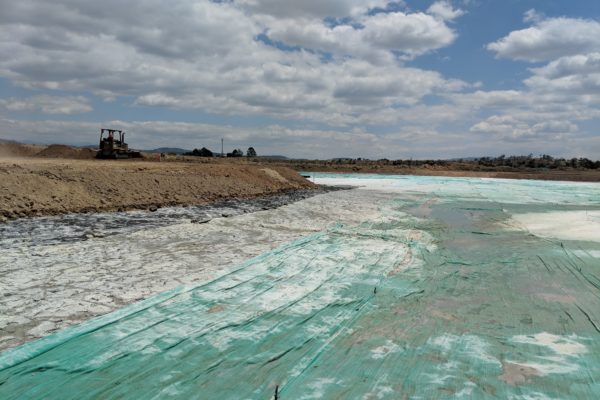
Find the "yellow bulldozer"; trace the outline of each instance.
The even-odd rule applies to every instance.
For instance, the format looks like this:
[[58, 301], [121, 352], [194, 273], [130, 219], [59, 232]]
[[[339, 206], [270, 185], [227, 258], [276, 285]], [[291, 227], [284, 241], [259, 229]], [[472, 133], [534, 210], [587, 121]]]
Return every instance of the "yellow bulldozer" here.
[[96, 157], [100, 159], [117, 159], [140, 158], [142, 154], [138, 151], [134, 151], [130, 150], [128, 145], [125, 141], [125, 133], [123, 130], [109, 129], [101, 128], [99, 147]]

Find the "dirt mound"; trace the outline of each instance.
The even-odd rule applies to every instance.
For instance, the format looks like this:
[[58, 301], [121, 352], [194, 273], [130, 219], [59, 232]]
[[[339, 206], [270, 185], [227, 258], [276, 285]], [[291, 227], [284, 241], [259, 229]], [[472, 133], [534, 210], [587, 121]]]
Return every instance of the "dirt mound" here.
[[33, 145], [23, 144], [15, 142], [10, 142], [0, 142], [0, 157], [33, 157], [42, 150], [44, 146]]
[[53, 215], [71, 212], [152, 209], [164, 206], [205, 204], [211, 202], [235, 198], [249, 198], [291, 190], [310, 188], [315, 186], [289, 168], [270, 166], [264, 169], [258, 165], [169, 163], [133, 161], [75, 160], [73, 155], [91, 153], [90, 149], [74, 149], [63, 146], [51, 146], [43, 151], [46, 159], [35, 158], [0, 161], [0, 193], [4, 194], [0, 200], [0, 220], [33, 215]]
[[54, 158], [77, 159], [93, 159], [96, 155], [96, 151], [88, 148], [76, 148], [64, 145], [54, 144], [44, 149], [37, 154], [37, 157], [48, 158]]

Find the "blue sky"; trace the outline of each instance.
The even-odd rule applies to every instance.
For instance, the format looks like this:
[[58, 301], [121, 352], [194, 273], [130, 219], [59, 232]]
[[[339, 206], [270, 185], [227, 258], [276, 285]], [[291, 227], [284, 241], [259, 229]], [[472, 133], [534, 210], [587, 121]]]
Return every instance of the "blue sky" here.
[[[523, 21], [525, 13], [530, 10], [535, 10], [549, 17], [557, 17], [586, 18], [598, 20], [600, 16], [600, 2], [580, 0], [569, 1], [561, 0], [536, 0], [532, 1], [518, 0], [481, 0], [471, 2], [467, 9], [468, 11], [455, 26], [459, 36], [453, 45], [426, 56], [414, 60], [413, 64], [419, 67], [438, 70], [447, 75], [468, 81], [482, 81], [488, 89], [502, 89], [520, 87], [522, 81], [528, 74], [527, 69], [533, 65], [527, 62], [501, 59], [496, 58], [494, 53], [486, 49], [486, 45], [495, 41], [513, 31], [527, 28], [531, 25]], [[424, 8], [429, 2], [418, 1], [410, 3]]]
[[548, 0], [544, 1], [490, 0], [423, 1], [347, 0], [284, 2], [273, 0], [235, 0], [216, 2], [192, 0], [84, 1], [0, 0], [0, 138], [40, 143], [94, 144], [100, 126], [127, 129], [131, 146], [144, 149], [166, 146], [219, 148], [222, 136], [228, 148], [254, 146], [260, 154], [282, 154], [293, 157], [441, 158], [507, 154], [547, 153], [558, 156], [600, 158], [600, 2]]

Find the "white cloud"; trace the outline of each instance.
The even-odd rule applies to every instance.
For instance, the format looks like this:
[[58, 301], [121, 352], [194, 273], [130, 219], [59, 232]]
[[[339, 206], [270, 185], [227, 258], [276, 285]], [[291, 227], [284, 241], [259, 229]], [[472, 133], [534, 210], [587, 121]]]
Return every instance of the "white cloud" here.
[[578, 131], [578, 126], [570, 121], [562, 120], [549, 120], [541, 122], [535, 122], [527, 121], [527, 116], [521, 115], [524, 119], [508, 115], [494, 115], [476, 124], [470, 128], [470, 132], [498, 135], [507, 140], [537, 140], [541, 139], [548, 140], [564, 140], [565, 137]]
[[526, 11], [524, 15], [523, 20], [525, 22], [531, 22], [538, 23], [542, 21], [545, 17], [544, 14], [534, 9], [529, 9], [531, 10]]
[[545, 65], [530, 69], [531, 75], [523, 80], [525, 87], [520, 91], [482, 92], [453, 95], [453, 99], [458, 105], [474, 107], [477, 102], [489, 111], [494, 111], [494, 115], [472, 125], [470, 132], [485, 133], [509, 140], [527, 140], [564, 141], [579, 133], [579, 123], [600, 118], [600, 22], [591, 20], [564, 17], [556, 18], [549, 18], [534, 10], [529, 10], [525, 15], [524, 21], [533, 24], [529, 28], [511, 32], [503, 38], [488, 45], [488, 49], [496, 52], [496, 56], [533, 62], [547, 62]]
[[600, 53], [594, 53], [563, 57], [553, 61], [542, 67], [538, 68], [532, 69], [533, 75], [524, 81], [529, 88], [540, 92], [548, 93], [563, 96], [580, 96], [580, 100], [590, 103], [600, 103]]
[[454, 9], [450, 1], [443, 0], [441, 1], [437, 1], [431, 5], [428, 9], [428, 13], [437, 17], [443, 20], [451, 21], [465, 14], [464, 10], [458, 9]]
[[[137, 105], [160, 106], [185, 109], [201, 109], [217, 113], [237, 113], [271, 115], [278, 118], [321, 121], [333, 126], [346, 126], [369, 118], [373, 115], [400, 105], [417, 104], [422, 97], [435, 92], [446, 93], [462, 89], [463, 85], [461, 81], [447, 81], [439, 73], [392, 65], [374, 66], [367, 62], [356, 60], [346, 60], [340, 63], [329, 63], [321, 65], [310, 55], [305, 55], [304, 66], [299, 59], [297, 64], [287, 66], [276, 62], [263, 64], [262, 68], [250, 68], [246, 70], [246, 76], [256, 76], [257, 82], [246, 82], [246, 86], [240, 83], [240, 91], [228, 97], [208, 94], [204, 92], [184, 92], [177, 96], [164, 92], [157, 91], [137, 97]], [[235, 85], [239, 80], [238, 69], [223, 75], [216, 84], [223, 82], [229, 85]], [[403, 79], [397, 79], [400, 73]], [[319, 67], [312, 68], [311, 64]]]
[[517, 90], [502, 90], [488, 91], [478, 90], [474, 92], [461, 94], [454, 94], [449, 98], [452, 102], [461, 107], [466, 107], [472, 109], [498, 108], [515, 107], [522, 106], [528, 102], [524, 93]]
[[[5, 2], [0, 20], [0, 76], [29, 89], [90, 92], [107, 99], [130, 95], [138, 105], [182, 109], [196, 109], [219, 114], [269, 115], [278, 118], [315, 121], [338, 126], [346, 126], [384, 109], [404, 104], [415, 104], [430, 93], [460, 90], [465, 86], [458, 81], [446, 79], [437, 72], [405, 67], [396, 58], [395, 51], [411, 57], [449, 45], [457, 36], [444, 22], [424, 13], [388, 13], [366, 14], [367, 10], [377, 6], [385, 7], [386, 1], [367, 1], [299, 2], [292, 4], [270, 1], [213, 2], [196, 0], [174, 0], [167, 4], [158, 0], [135, 0], [125, 3], [114, 0], [93, 3], [64, 0], [49, 3], [39, 0], [23, 0], [19, 2]], [[256, 39], [263, 33], [288, 45], [307, 48], [301, 51], [285, 51]], [[324, 15], [342, 18], [348, 15], [362, 26], [341, 25], [330, 27], [323, 22]], [[321, 52], [332, 53], [332, 58], [324, 59]]]
[[446, 25], [444, 21], [422, 12], [415, 13], [391, 12], [372, 15], [366, 15], [345, 24], [330, 26], [320, 20], [305, 20], [295, 21], [291, 19], [273, 19], [269, 21], [266, 32], [269, 39], [291, 46], [299, 46], [303, 48], [330, 53], [336, 56], [353, 56], [374, 62], [393, 61], [395, 57], [393, 52], [403, 53], [408, 57], [414, 57], [450, 45], [456, 38], [456, 33]]
[[[23, 99], [7, 98], [1, 100], [2, 115], [18, 118], [18, 110], [71, 114], [92, 109], [86, 98], [74, 96], [59, 97], [57, 93], [96, 95], [108, 100], [127, 97], [134, 107], [163, 108], [200, 111], [219, 115], [222, 121], [229, 116], [250, 115], [256, 120], [277, 120], [277, 125], [265, 125], [255, 129], [237, 126], [147, 122], [122, 122], [146, 147], [161, 146], [165, 129], [182, 148], [225, 137], [265, 148], [267, 152], [284, 153], [287, 145], [297, 155], [329, 157], [331, 149], [338, 149], [336, 156], [348, 155], [397, 157], [427, 155], [444, 150], [447, 156], [463, 156], [489, 147], [507, 153], [506, 146], [531, 138], [544, 139], [547, 146], [585, 134], [576, 130], [582, 122], [600, 118], [598, 21], [569, 18], [547, 18], [534, 10], [524, 15], [529, 28], [512, 32], [488, 47], [500, 57], [547, 62], [531, 70], [521, 89], [486, 91], [484, 86], [448, 78], [438, 71], [406, 66], [409, 60], [451, 45], [458, 38], [454, 25], [465, 11], [453, 7], [451, 1], [435, 1], [425, 12], [390, 6], [387, 0], [348, 0], [283, 2], [274, 0], [173, 0], [167, 3], [159, 0], [107, 0], [102, 2], [22, 0], [17, 2], [0, 1], [0, 78], [43, 95]], [[64, 121], [22, 122], [4, 120], [0, 134], [21, 132], [29, 138], [61, 135], [63, 126], [78, 129]], [[78, 128], [95, 132], [100, 124], [92, 123]]]
[[575, 75], [600, 73], [600, 54], [599, 52], [587, 54], [567, 57], [563, 57], [551, 62], [544, 67], [533, 69], [534, 75], [550, 79], [558, 79]]
[[488, 49], [496, 52], [498, 57], [536, 62], [541, 61], [549, 61], [561, 57], [600, 51], [600, 22], [592, 20], [561, 17], [557, 18], [540, 19], [539, 15], [534, 17], [529, 11], [526, 16], [529, 22], [534, 22], [534, 26], [521, 30], [513, 31], [503, 38], [488, 45]]
[[394, 13], [381, 13], [363, 20], [364, 26], [363, 38], [370, 44], [382, 49], [400, 51], [412, 55], [418, 55], [450, 45], [456, 39], [456, 34], [443, 21], [437, 20], [431, 16], [423, 13], [404, 14], [400, 12]]
[[490, 117], [485, 120], [478, 123], [471, 127], [469, 131], [473, 132], [491, 134], [496, 134], [505, 135], [513, 132], [518, 125], [522, 128], [526, 126], [517, 121], [516, 119], [510, 116], [505, 115], [501, 116], [496, 115], [491, 117]]
[[6, 110], [20, 112], [41, 112], [47, 114], [76, 114], [90, 112], [92, 108], [86, 98], [82, 96], [58, 96], [39, 95], [27, 98], [16, 98], [0, 99], [0, 106]]
[[308, 17], [320, 19], [328, 17], [347, 17], [361, 15], [372, 9], [379, 7], [381, 8], [386, 6], [389, 1], [383, 0], [308, 0], [288, 2], [283, 2], [279, 0], [235, 0], [235, 3], [245, 9], [255, 13], [287, 18]]

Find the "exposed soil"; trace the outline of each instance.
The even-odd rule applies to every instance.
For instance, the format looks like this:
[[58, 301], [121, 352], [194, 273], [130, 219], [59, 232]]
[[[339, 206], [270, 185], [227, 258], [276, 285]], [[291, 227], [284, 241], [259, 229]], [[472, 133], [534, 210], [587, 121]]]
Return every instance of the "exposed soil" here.
[[315, 187], [312, 183], [300, 176], [290, 168], [274, 166], [215, 163], [208, 164], [186, 163], [164, 163], [127, 160], [121, 161], [48, 159], [31, 158], [11, 158], [0, 160], [0, 220], [30, 216], [51, 215], [73, 212], [87, 212], [144, 209], [154, 209], [165, 206], [204, 204], [222, 199], [248, 198], [292, 190]]
[[87, 212], [144, 209], [152, 210], [165, 206], [205, 204], [221, 200], [254, 197], [315, 186], [294, 171], [321, 172], [398, 174], [436, 176], [551, 180], [600, 182], [600, 170], [564, 169], [483, 170], [471, 169], [472, 165], [456, 163], [449, 165], [428, 165], [408, 167], [373, 161], [363, 161], [358, 163], [316, 160], [273, 160], [253, 158], [224, 159], [167, 155], [161, 158], [158, 154], [145, 154], [143, 160], [104, 161], [95, 159], [95, 151], [88, 148], [76, 148], [64, 145], [40, 146], [0, 141], [0, 221], [30, 216], [53, 215], [75, 212]]
[[541, 372], [531, 367], [512, 363], [508, 362], [503, 362], [503, 374], [499, 376], [500, 379], [512, 386], [519, 385], [526, 383], [530, 381], [531, 377], [542, 376]]
[[22, 144], [14, 142], [0, 142], [0, 157], [4, 158], [11, 157], [32, 157], [36, 155], [45, 148], [45, 146], [37, 145], [32, 145]]
[[96, 155], [96, 150], [91, 149], [87, 148], [76, 148], [64, 145], [54, 144], [45, 148], [35, 155], [36, 157], [47, 158], [54, 158], [77, 159], [94, 159]]

